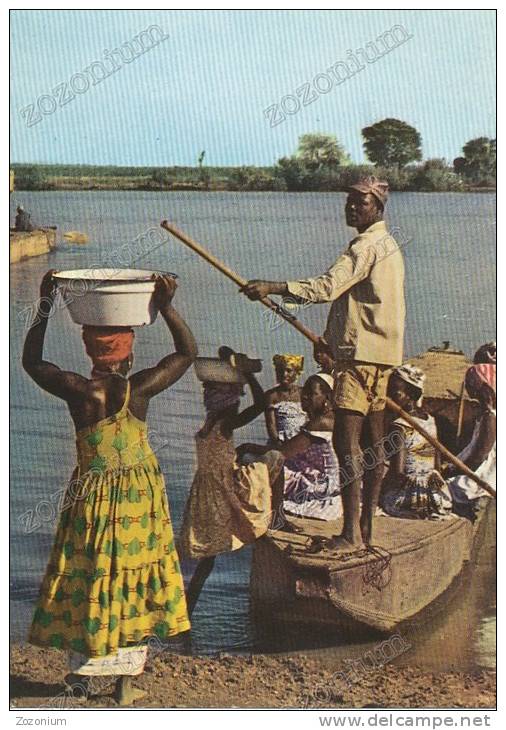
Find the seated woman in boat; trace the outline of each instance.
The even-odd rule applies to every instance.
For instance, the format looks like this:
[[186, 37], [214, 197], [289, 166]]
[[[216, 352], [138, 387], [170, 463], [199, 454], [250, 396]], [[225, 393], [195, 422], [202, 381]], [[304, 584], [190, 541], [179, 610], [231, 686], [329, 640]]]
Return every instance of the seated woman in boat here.
[[[388, 436], [396, 453], [391, 457], [389, 468], [382, 486], [381, 505], [385, 512], [396, 517], [437, 519], [449, 515], [452, 509], [451, 499], [445, 482], [440, 473], [439, 453], [409, 424], [399, 416], [391, 424]], [[422, 370], [410, 364], [405, 364], [393, 370], [388, 383], [388, 396], [404, 410], [430, 434], [437, 438], [437, 430], [434, 418], [422, 410], [419, 404], [422, 399], [425, 376]]]
[[282, 497], [282, 485], [278, 486], [284, 460], [279, 452], [268, 449], [263, 458], [247, 464], [239, 465], [233, 439], [234, 431], [251, 422], [265, 409], [264, 392], [253, 374], [241, 368], [242, 359], [238, 358], [236, 367], [241, 372], [252, 393], [253, 404], [239, 412], [240, 397], [244, 394], [242, 383], [218, 382], [204, 382], [204, 404], [207, 416], [203, 425], [196, 435], [197, 469], [185, 509], [179, 544], [181, 555], [200, 560], [187, 590], [188, 610], [191, 615], [206, 580], [213, 568], [216, 555], [237, 550], [266, 533], [269, 527], [273, 510], [277, 511]]
[[133, 363], [133, 329], [83, 326], [83, 341], [94, 366], [89, 378], [62, 369], [43, 359], [44, 339], [55, 296], [51, 271], [42, 280], [37, 318], [27, 334], [23, 354], [23, 368], [41, 388], [66, 401], [76, 429], [78, 465], [66, 493], [55, 538], [30, 631], [29, 641], [39, 646], [70, 650], [70, 671], [65, 681], [85, 694], [89, 677], [98, 675], [117, 676], [116, 699], [123, 706], [145, 694], [131, 686], [132, 676], [142, 673], [148, 652], [145, 640], [155, 635], [162, 639], [190, 630], [183, 585], [173, 534], [163, 476], [148, 439], [146, 417], [150, 400], [180, 379], [196, 357], [197, 348], [193, 335], [171, 303], [177, 284], [171, 276], [158, 277], [153, 298], [174, 340], [175, 352], [165, 355], [156, 366], [128, 375]]
[[[481, 478], [495, 489], [496, 483], [496, 365], [489, 362], [472, 365], [466, 373], [465, 384], [469, 396], [479, 401], [480, 413], [475, 425], [471, 440], [458, 457]], [[457, 513], [469, 515], [466, 508], [471, 508], [471, 516], [478, 505], [476, 500], [490, 496], [467, 476], [458, 473], [456, 467], [450, 467], [444, 475], [448, 478], [448, 484], [454, 503], [454, 509]]]
[[496, 365], [496, 343], [494, 340], [479, 347], [474, 356], [473, 361], [474, 364], [491, 364]]
[[[332, 405], [332, 397], [334, 382], [331, 374], [319, 373], [308, 378], [302, 388], [301, 401], [306, 417], [306, 422], [297, 435], [279, 445], [278, 450], [285, 456], [284, 473], [284, 488], [283, 511], [302, 517], [312, 517], [324, 520], [334, 520], [342, 514], [342, 503], [339, 486], [339, 465], [332, 443], [332, 434], [334, 426], [334, 413]], [[259, 455], [264, 454], [269, 447], [247, 443], [238, 448], [238, 453], [247, 455], [254, 454]], [[284, 524], [283, 530], [289, 526]]]
[[276, 448], [282, 443], [295, 436], [306, 421], [306, 415], [301, 405], [301, 387], [296, 383], [303, 370], [304, 360], [303, 356], [288, 354], [276, 354], [273, 358], [273, 362], [277, 380], [277, 385], [265, 393], [266, 404], [265, 417], [270, 446]]

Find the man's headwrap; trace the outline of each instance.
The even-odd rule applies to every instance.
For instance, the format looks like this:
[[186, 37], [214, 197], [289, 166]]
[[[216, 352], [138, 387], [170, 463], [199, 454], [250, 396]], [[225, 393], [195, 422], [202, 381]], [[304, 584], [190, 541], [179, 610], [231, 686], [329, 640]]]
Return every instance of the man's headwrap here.
[[354, 184], [346, 188], [347, 192], [357, 191], [363, 194], [372, 194], [382, 205], [384, 207], [388, 199], [389, 187], [388, 182], [379, 180], [374, 176], [367, 176], [360, 179]]
[[119, 363], [128, 358], [132, 351], [134, 339], [134, 333], [133, 329], [126, 327], [101, 327], [85, 325], [83, 328], [82, 335], [87, 353], [93, 362], [94, 367], [98, 370], [105, 370], [111, 366]]
[[276, 354], [273, 358], [273, 364], [276, 369], [287, 365], [295, 368], [298, 375], [303, 372], [304, 362], [304, 357], [300, 355], [290, 354]]
[[491, 388], [495, 395], [496, 391], [496, 365], [482, 363], [471, 366], [467, 371], [465, 378], [465, 385], [469, 393], [480, 393], [483, 388]]
[[236, 404], [240, 401], [240, 397], [244, 394], [243, 385], [240, 383], [225, 383], [206, 381], [204, 384], [204, 406], [209, 413], [218, 413]]

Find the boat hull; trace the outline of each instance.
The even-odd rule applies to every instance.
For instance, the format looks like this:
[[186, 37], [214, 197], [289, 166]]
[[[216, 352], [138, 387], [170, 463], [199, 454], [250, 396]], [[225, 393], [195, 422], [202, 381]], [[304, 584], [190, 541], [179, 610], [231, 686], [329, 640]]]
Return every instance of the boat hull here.
[[10, 263], [16, 263], [24, 259], [38, 256], [46, 254], [50, 252], [55, 248], [56, 240], [56, 231], [51, 229], [46, 229], [42, 230], [36, 230], [32, 232], [10, 232]]
[[312, 556], [304, 552], [304, 544], [310, 534], [327, 535], [336, 532], [336, 526], [312, 520], [294, 520], [294, 524], [304, 527], [304, 535], [276, 532], [256, 542], [254, 552], [251, 579], [252, 609], [259, 619], [264, 614], [282, 621], [337, 626], [353, 629], [361, 626], [387, 633], [399, 624], [415, 616], [446, 591], [470, 557], [477, 523], [473, 526], [470, 521], [456, 516], [442, 522], [408, 520], [379, 515], [375, 523], [375, 543], [381, 546], [378, 552], [344, 560], [325, 552]]

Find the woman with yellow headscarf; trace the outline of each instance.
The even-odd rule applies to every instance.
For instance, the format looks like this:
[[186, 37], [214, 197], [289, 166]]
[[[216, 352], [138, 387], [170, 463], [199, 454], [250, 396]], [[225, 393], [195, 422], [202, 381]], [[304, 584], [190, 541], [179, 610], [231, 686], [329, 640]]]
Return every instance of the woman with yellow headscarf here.
[[293, 354], [276, 354], [273, 358], [273, 363], [276, 373], [277, 385], [273, 388], [266, 392], [266, 405], [265, 416], [270, 446], [278, 446], [297, 434], [306, 421], [307, 417], [301, 406], [301, 389], [297, 381], [303, 370], [304, 364], [304, 356]]

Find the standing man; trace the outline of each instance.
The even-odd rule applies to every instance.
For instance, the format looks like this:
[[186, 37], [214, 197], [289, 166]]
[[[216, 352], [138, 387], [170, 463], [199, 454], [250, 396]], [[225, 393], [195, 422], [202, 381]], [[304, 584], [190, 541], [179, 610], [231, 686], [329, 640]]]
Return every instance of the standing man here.
[[[316, 277], [297, 281], [277, 282], [258, 280], [249, 281], [242, 290], [250, 299], [256, 300], [271, 294], [292, 295], [302, 300], [317, 303], [332, 302], [324, 335], [315, 347], [315, 359], [326, 369], [333, 369], [335, 379], [334, 400], [335, 416], [334, 445], [346, 483], [342, 484], [344, 519], [343, 533], [331, 541], [334, 549], [348, 551], [361, 548], [372, 540], [372, 521], [378, 502], [384, 467], [383, 439], [384, 435], [384, 413], [388, 370], [402, 363], [405, 316], [403, 258], [397, 242], [388, 232], [383, 217], [388, 194], [388, 184], [372, 176], [364, 178], [349, 188], [345, 211], [347, 225], [357, 229], [358, 234], [350, 243], [347, 249], [325, 273]], [[373, 464], [362, 464], [360, 441], [365, 420], [374, 455]], [[362, 513], [360, 511], [360, 488], [363, 475]]]

